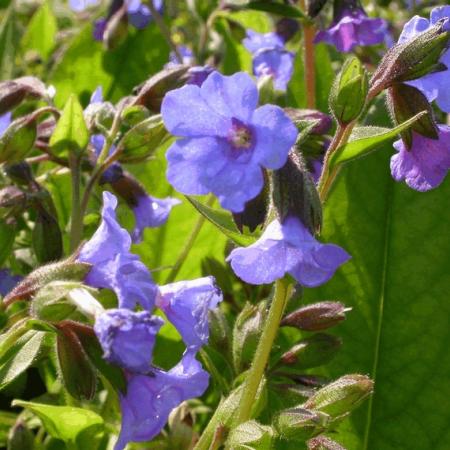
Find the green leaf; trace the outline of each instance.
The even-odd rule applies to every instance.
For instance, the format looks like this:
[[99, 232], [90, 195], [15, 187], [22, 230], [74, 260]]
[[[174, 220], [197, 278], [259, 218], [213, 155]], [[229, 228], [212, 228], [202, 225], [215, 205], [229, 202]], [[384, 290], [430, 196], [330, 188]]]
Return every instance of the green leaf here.
[[17, 48], [18, 34], [15, 14], [14, 9], [12, 4], [4, 16], [1, 24], [0, 25], [0, 80], [10, 79], [14, 77], [15, 60]]
[[342, 424], [335, 436], [348, 450], [367, 450], [422, 449], [445, 450], [449, 448], [448, 426], [450, 414], [446, 399], [450, 397], [448, 378], [450, 371], [450, 354], [448, 350], [450, 311], [448, 297], [450, 290], [450, 242], [448, 238], [448, 200], [450, 196], [450, 176], [438, 188], [424, 193], [416, 192], [402, 183], [393, 182], [389, 167], [389, 159], [393, 151], [391, 145], [383, 144], [381, 150], [344, 167], [325, 205], [322, 240], [340, 245], [352, 255], [352, 259], [336, 272], [332, 280], [319, 288], [306, 291], [306, 301], [313, 302], [320, 298], [338, 298], [352, 310], [346, 321], [335, 329], [344, 342], [339, 355], [329, 364], [328, 375], [335, 378], [347, 373], [368, 374], [375, 382], [374, 397]]
[[75, 444], [74, 448], [96, 450], [104, 430], [104, 423], [102, 418], [97, 414], [90, 410], [67, 406], [57, 406], [24, 401], [15, 399], [11, 405], [27, 408], [41, 419], [46, 430], [52, 437], [62, 440], [72, 448]]
[[245, 8], [259, 11], [263, 11], [282, 16], [286, 17], [309, 20], [301, 10], [301, 9], [292, 5], [285, 4], [273, 2], [269, 2], [267, 1], [251, 1], [244, 5]]
[[234, 223], [230, 214], [225, 211], [212, 208], [199, 202], [192, 197], [186, 195], [186, 197], [197, 210], [201, 214], [218, 228], [229, 238], [238, 244], [245, 246], [250, 245], [256, 241], [258, 237], [245, 234], [241, 234]]
[[50, 145], [55, 153], [59, 154], [67, 150], [70, 151], [80, 152], [85, 148], [89, 140], [89, 136], [85, 120], [84, 121], [83, 110], [75, 95], [71, 95], [68, 100], [65, 106], [61, 116], [57, 123], [54, 131], [50, 139]]
[[14, 223], [10, 224], [4, 221], [5, 220], [0, 220], [0, 266], [3, 266], [4, 262], [9, 256], [13, 246], [15, 240], [16, 232], [16, 226]]
[[34, 50], [38, 52], [44, 61], [48, 60], [55, 46], [56, 39], [55, 41], [57, 31], [58, 31], [56, 18], [51, 9], [47, 0], [45, 0], [41, 7], [36, 12], [33, 16], [22, 39], [22, 47], [26, 50]]
[[0, 356], [0, 389], [2, 389], [8, 384], [29, 368], [39, 356], [41, 348], [48, 336], [46, 333], [32, 330], [25, 333], [9, 346]]
[[422, 112], [398, 126], [391, 129], [376, 127], [362, 127], [355, 129], [354, 133], [347, 144], [338, 148], [332, 155], [330, 159], [330, 169], [337, 165], [359, 158], [368, 154], [368, 153], [377, 149], [385, 143], [391, 141], [396, 138], [399, 133], [407, 129], [415, 122], [427, 112]]

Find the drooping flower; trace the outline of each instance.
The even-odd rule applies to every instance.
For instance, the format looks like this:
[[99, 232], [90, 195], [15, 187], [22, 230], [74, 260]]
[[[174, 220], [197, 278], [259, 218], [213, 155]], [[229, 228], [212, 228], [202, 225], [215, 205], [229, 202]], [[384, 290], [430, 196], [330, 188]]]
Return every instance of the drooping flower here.
[[247, 248], [238, 248], [233, 250], [227, 259], [237, 276], [246, 282], [252, 284], [269, 284], [288, 273], [304, 286], [313, 287], [323, 284], [331, 278], [339, 266], [346, 262], [351, 257], [340, 247], [333, 244], [323, 244], [317, 241], [299, 219], [289, 216], [282, 225], [277, 219], [270, 223], [259, 240]]
[[0, 295], [4, 297], [24, 278], [19, 275], [13, 275], [9, 269], [0, 269]]
[[147, 311], [134, 312], [127, 309], [109, 309], [97, 317], [95, 322], [94, 329], [104, 352], [104, 359], [123, 368], [136, 373], [146, 374], [150, 371], [153, 349], [155, 343], [156, 335], [163, 323], [162, 319], [152, 315]]
[[216, 285], [213, 277], [206, 277], [189, 281], [184, 281], [168, 284], [159, 288], [159, 294], [156, 300], [156, 304], [165, 314], [170, 322], [176, 327], [187, 347], [198, 348], [207, 343], [209, 335], [208, 322], [208, 311], [216, 307], [223, 297], [221, 291]]
[[242, 211], [246, 202], [259, 194], [263, 187], [263, 168], [276, 169], [283, 167], [290, 149], [297, 139], [297, 129], [279, 106], [267, 105], [257, 108], [258, 92], [255, 84], [247, 73], [240, 72], [230, 76], [224, 76], [217, 72], [213, 72], [200, 87], [190, 85], [168, 92], [162, 103], [161, 112], [166, 128], [174, 135], [182, 138], [173, 143], [167, 153], [168, 166], [167, 177], [170, 183], [179, 191], [186, 194], [202, 195], [212, 191], [218, 197], [222, 206], [234, 212]]
[[89, 263], [93, 265], [85, 280], [88, 285], [98, 288], [107, 288], [113, 290], [117, 295], [120, 308], [134, 309], [137, 304], [149, 311], [153, 308], [157, 290], [150, 273], [144, 264], [140, 261], [138, 256], [130, 253], [131, 238], [127, 231], [120, 226], [117, 221], [115, 211], [117, 204], [117, 198], [109, 192], [103, 192], [103, 204], [101, 224], [90, 240], [81, 248], [78, 258], [79, 261]]
[[247, 50], [251, 52], [253, 57], [253, 73], [259, 78], [270, 75], [273, 79], [275, 89], [281, 91], [285, 91], [292, 76], [293, 70], [294, 54], [284, 49], [284, 41], [277, 33], [269, 33], [261, 34], [251, 30], [247, 30], [247, 37], [242, 41]]
[[195, 352], [188, 350], [183, 356], [182, 360], [173, 368], [167, 372], [155, 368], [151, 375], [131, 375], [128, 380], [126, 395], [120, 395], [120, 401], [122, 413], [122, 423], [119, 438], [114, 450], [123, 450], [129, 441], [140, 442], [149, 440], [158, 435], [166, 423], [170, 412], [185, 400], [201, 396], [208, 387], [209, 379], [208, 373], [202, 369], [201, 365], [195, 358]]
[[333, 22], [327, 30], [322, 30], [318, 32], [315, 38], [315, 42], [319, 42], [323, 41], [331, 45], [334, 45], [339, 52], [351, 52], [357, 46], [367, 46], [379, 44], [384, 41], [387, 29], [387, 25], [386, 21], [380, 18], [369, 18], [360, 4], [359, 0], [346, 0], [335, 3]]
[[[447, 67], [446, 70], [430, 73], [416, 80], [410, 81], [406, 83], [419, 89], [427, 98], [430, 102], [435, 100], [440, 109], [450, 114], [450, 49], [447, 49], [442, 55], [439, 61]], [[414, 16], [410, 21], [406, 23], [399, 38], [399, 43], [405, 42], [426, 31], [433, 26], [440, 20], [446, 20], [445, 27], [446, 31], [450, 31], [450, 6], [435, 7], [431, 12], [429, 20], [419, 16]]]
[[417, 133], [413, 132], [412, 148], [408, 150], [402, 140], [398, 140], [393, 144], [398, 153], [392, 156], [390, 165], [393, 178], [397, 181], [405, 181], [408, 186], [417, 191], [427, 191], [437, 186], [442, 182], [450, 168], [450, 127], [445, 125], [438, 125], [439, 133], [439, 139], [437, 140], [428, 138]]

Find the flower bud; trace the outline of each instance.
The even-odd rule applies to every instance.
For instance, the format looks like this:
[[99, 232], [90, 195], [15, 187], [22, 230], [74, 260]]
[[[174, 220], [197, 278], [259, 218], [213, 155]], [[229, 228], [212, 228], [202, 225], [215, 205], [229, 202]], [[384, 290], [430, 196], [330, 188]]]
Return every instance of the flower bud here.
[[239, 373], [250, 364], [258, 343], [261, 333], [264, 318], [265, 302], [263, 302], [259, 305], [253, 305], [247, 303], [236, 319], [233, 331], [233, 340], [232, 344], [233, 362], [237, 373]]
[[36, 116], [31, 114], [30, 115], [18, 118], [11, 123], [0, 138], [0, 163], [11, 163], [23, 160], [32, 149], [37, 135], [36, 122]]
[[412, 148], [413, 131], [431, 139], [439, 139], [439, 133], [438, 128], [433, 116], [434, 116], [432, 108], [424, 94], [414, 87], [401, 83], [397, 83], [388, 89], [388, 106], [392, 116], [397, 125], [402, 123], [424, 111], [428, 112], [413, 123], [411, 127], [401, 133], [402, 138], [408, 149]]
[[8, 214], [13, 209], [21, 211], [25, 208], [27, 201], [27, 194], [16, 186], [8, 186], [0, 190], [0, 208], [8, 208]]
[[220, 308], [213, 308], [208, 311], [209, 333], [210, 331], [209, 340], [209, 344], [217, 350], [226, 355], [230, 347], [231, 335], [231, 330], [226, 317]]
[[143, 105], [151, 111], [156, 113], [160, 112], [162, 100], [167, 92], [180, 87], [186, 83], [189, 79], [189, 73], [188, 75], [189, 66], [183, 65], [177, 65], [177, 66], [163, 70], [153, 76], [140, 87], [134, 102], [135, 105]]
[[448, 47], [450, 36], [450, 32], [445, 31], [445, 24], [444, 20], [440, 20], [432, 27], [413, 38], [403, 43], [395, 45], [386, 53], [372, 77], [370, 81], [370, 97], [372, 98], [383, 90], [391, 86], [395, 83], [417, 79], [429, 73], [438, 71], [444, 69], [439, 60]]
[[312, 439], [311, 439], [307, 442], [308, 450], [345, 450], [345, 448], [341, 446], [341, 445], [330, 439], [324, 436], [319, 436]]
[[7, 176], [13, 181], [18, 184], [23, 185], [30, 185], [34, 180], [30, 165], [24, 161], [12, 164], [6, 164], [3, 169]]
[[333, 327], [345, 319], [345, 313], [349, 310], [343, 304], [338, 302], [327, 301], [314, 304], [308, 305], [297, 310], [286, 316], [281, 322], [281, 326], [292, 326], [307, 331], [318, 331]]
[[[293, 38], [300, 28], [299, 21], [288, 17], [284, 17], [277, 21], [276, 26], [276, 34], [282, 38], [284, 42], [287, 42]], [[327, 0], [317, 0], [324, 2]], [[309, 0], [310, 3], [315, 0]]]
[[362, 111], [365, 104], [368, 90], [368, 81], [367, 72], [357, 57], [352, 57], [346, 60], [340, 72], [334, 82], [331, 90], [329, 102], [330, 108], [334, 116], [340, 125], [346, 124], [358, 118]]
[[283, 354], [280, 359], [279, 364], [281, 364], [289, 369], [302, 370], [317, 367], [328, 363], [336, 354], [342, 343], [340, 338], [330, 335], [322, 333], [318, 333], [308, 338], [302, 340], [288, 351]]
[[7, 450], [32, 450], [35, 448], [34, 443], [34, 435], [24, 422], [18, 420], [15, 424], [10, 430], [8, 437], [7, 446]]
[[98, 124], [102, 126], [107, 129], [109, 129], [113, 122], [116, 111], [113, 105], [109, 102], [95, 102], [89, 104], [84, 111], [84, 117], [88, 128], [93, 131], [99, 131], [96, 125]]
[[301, 132], [306, 129], [311, 134], [320, 135], [328, 133], [332, 126], [332, 119], [329, 115], [317, 110], [309, 109], [299, 109], [288, 107], [283, 109], [284, 110]]
[[118, 47], [126, 38], [128, 34], [128, 16], [124, 6], [118, 10], [108, 19], [103, 35], [103, 41], [104, 45], [107, 50], [112, 50]]
[[329, 415], [334, 419], [346, 415], [361, 404], [368, 396], [372, 394], [374, 382], [365, 375], [353, 374], [344, 376], [324, 387], [318, 391], [311, 397], [307, 400], [303, 406], [307, 408], [321, 411]]
[[46, 96], [46, 88], [43, 82], [38, 79], [37, 77], [27, 76], [11, 80], [4, 81], [0, 83], [0, 115], [1, 115], [17, 106], [26, 98], [41, 98]]
[[329, 416], [323, 412], [310, 410], [298, 407], [281, 411], [274, 420], [274, 426], [281, 437], [288, 440], [304, 441], [317, 434], [325, 430], [329, 421]]
[[272, 196], [273, 204], [279, 216], [280, 222], [283, 222], [286, 217], [293, 216], [299, 219], [309, 229], [312, 234], [320, 230], [322, 222], [322, 206], [314, 183], [300, 154], [291, 150], [286, 163], [281, 169], [277, 170], [272, 173]]
[[253, 420], [242, 423], [231, 431], [227, 441], [227, 445], [234, 450], [272, 450], [273, 431], [270, 426], [260, 424], [254, 420]]
[[121, 114], [121, 119], [123, 123], [129, 126], [134, 126], [148, 118], [150, 116], [150, 112], [145, 106], [141, 105], [132, 105], [124, 108]]

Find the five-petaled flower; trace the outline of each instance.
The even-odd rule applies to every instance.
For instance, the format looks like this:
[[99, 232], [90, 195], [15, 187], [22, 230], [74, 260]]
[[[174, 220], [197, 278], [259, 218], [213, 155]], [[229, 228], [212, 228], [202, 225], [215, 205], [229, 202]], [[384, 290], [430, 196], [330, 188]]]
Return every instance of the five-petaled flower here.
[[191, 85], [168, 92], [163, 100], [161, 112], [166, 127], [172, 134], [181, 138], [173, 143], [167, 152], [168, 167], [167, 176], [170, 183], [179, 191], [186, 194], [202, 195], [211, 192], [217, 195], [223, 207], [234, 212], [243, 211], [246, 202], [256, 197], [262, 189], [264, 183], [263, 168], [278, 169], [286, 163], [287, 156], [297, 137], [297, 129], [279, 106], [265, 105], [257, 108], [258, 92], [255, 84], [247, 73], [240, 72], [230, 76], [224, 76], [217, 72], [213, 72], [200, 87]]

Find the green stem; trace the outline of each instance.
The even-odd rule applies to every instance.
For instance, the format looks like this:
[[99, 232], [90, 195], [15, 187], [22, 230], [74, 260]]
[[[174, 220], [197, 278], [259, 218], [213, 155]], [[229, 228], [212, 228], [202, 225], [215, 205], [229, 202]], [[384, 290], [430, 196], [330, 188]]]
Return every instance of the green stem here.
[[81, 173], [80, 160], [79, 156], [73, 153], [70, 153], [69, 158], [69, 164], [71, 173], [72, 187], [72, 203], [71, 218], [70, 241], [70, 252], [73, 253], [81, 242], [83, 230], [83, 214], [80, 207], [80, 195]]
[[250, 419], [251, 412], [259, 386], [260, 385], [279, 326], [288, 296], [291, 290], [290, 286], [283, 278], [276, 281], [274, 295], [266, 321], [250, 368], [248, 372], [238, 410], [233, 425], [234, 428]]
[[[200, 215], [192, 230], [190, 235], [187, 240], [184, 247], [179, 255], [168, 276], [165, 283], [170, 283], [174, 281], [178, 273], [181, 268], [194, 244], [197, 237], [200, 232], [202, 227], [206, 220], [206, 218], [202, 215]], [[215, 198], [211, 195], [206, 203], [207, 206], [212, 206], [215, 200]]]

